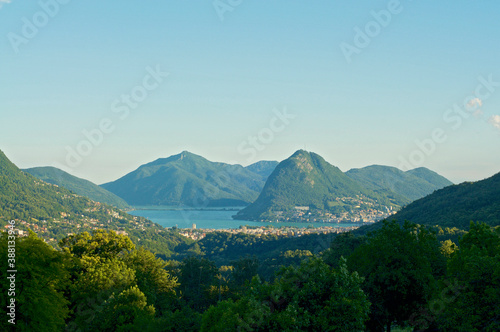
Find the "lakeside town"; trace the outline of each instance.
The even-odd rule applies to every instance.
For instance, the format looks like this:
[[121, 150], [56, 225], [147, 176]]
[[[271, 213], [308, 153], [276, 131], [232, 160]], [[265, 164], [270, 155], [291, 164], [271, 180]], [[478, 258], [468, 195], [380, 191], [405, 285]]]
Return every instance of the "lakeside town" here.
[[304, 235], [317, 234], [328, 234], [332, 233], [337, 234], [354, 230], [360, 227], [359, 225], [355, 226], [341, 227], [330, 226], [310, 227], [303, 228], [291, 226], [241, 226], [238, 228], [214, 229], [197, 229], [194, 223], [191, 229], [182, 229], [179, 234], [193, 240], [202, 240], [208, 233], [223, 232], [233, 234], [238, 234], [240, 233], [250, 235], [254, 235], [259, 237], [265, 235], [274, 235], [278, 237], [299, 237]]
[[275, 211], [272, 218], [258, 220], [262, 222], [300, 222], [304, 223], [311, 222], [336, 223], [373, 223], [384, 219], [396, 213], [398, 209], [392, 206], [386, 206], [378, 204], [373, 200], [361, 195], [356, 195], [356, 197], [337, 197], [334, 201], [329, 203], [330, 210], [319, 209], [308, 206], [295, 206], [292, 210], [284, 211]]

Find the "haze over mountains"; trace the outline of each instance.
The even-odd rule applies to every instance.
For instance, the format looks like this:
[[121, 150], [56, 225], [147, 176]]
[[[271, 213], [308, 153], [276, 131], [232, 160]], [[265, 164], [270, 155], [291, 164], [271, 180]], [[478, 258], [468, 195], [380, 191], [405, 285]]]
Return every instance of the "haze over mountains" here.
[[4, 226], [8, 220], [16, 219], [20, 224], [15, 228], [23, 226], [37, 231], [39, 235], [49, 242], [55, 243], [63, 237], [71, 233], [91, 230], [97, 228], [118, 230], [124, 226], [134, 229], [152, 227], [153, 223], [143, 218], [132, 216], [112, 206], [98, 202], [77, 194], [61, 186], [48, 183], [22, 171], [7, 158], [0, 149], [0, 226]]
[[53, 167], [34, 167], [36, 168], [25, 169], [24, 171], [48, 183], [49, 183], [64, 187], [78, 194], [89, 198], [97, 202], [105, 203], [123, 209], [131, 208], [123, 199], [95, 184], [87, 180], [76, 177], [57, 168]]
[[436, 225], [466, 229], [469, 225], [471, 221], [488, 223], [491, 226], [500, 226], [500, 173], [489, 178], [475, 182], [466, 182], [456, 185], [446, 187], [411, 203], [389, 219], [401, 221], [408, 220], [418, 224], [431, 226]]
[[[343, 220], [373, 221], [387, 215], [396, 210], [401, 206], [447, 185], [452, 183], [432, 171], [425, 169], [421, 169], [410, 172], [404, 172], [395, 168], [386, 166], [371, 166], [360, 169], [354, 169], [344, 173], [336, 167], [328, 163], [320, 156], [314, 153], [299, 150], [289, 158], [279, 164], [270, 176], [258, 199], [252, 204], [239, 212], [234, 218], [253, 220], [264, 220], [283, 219], [290, 222], [301, 216], [295, 210], [323, 210], [314, 216], [315, 220], [333, 219], [339, 221]], [[311, 221], [303, 216], [302, 220]]]
[[343, 212], [343, 202], [339, 202], [336, 198], [350, 198], [363, 197], [378, 207], [395, 205], [386, 197], [379, 195], [373, 191], [364, 187], [359, 183], [345, 175], [340, 169], [327, 163], [324, 159], [317, 154], [299, 150], [289, 158], [281, 162], [269, 177], [263, 190], [255, 202], [239, 212], [235, 218], [252, 220], [265, 219], [272, 219], [297, 207], [326, 210], [338, 210]]
[[236, 219], [259, 220], [273, 220], [277, 212], [294, 211], [295, 206], [326, 211], [326, 216], [342, 216], [342, 220], [375, 221], [409, 203], [453, 183], [438, 174], [425, 168], [420, 168], [405, 172], [393, 167], [376, 165], [350, 170], [344, 173], [336, 167], [326, 162], [321, 156], [300, 149], [289, 158], [279, 163], [275, 161], [261, 161], [246, 167], [217, 162], [212, 162], [198, 155], [185, 151], [177, 155], [159, 159], [141, 166], [136, 170], [114, 181], [99, 186], [52, 167], [41, 167], [24, 170], [49, 183], [56, 184], [97, 201], [113, 205], [123, 209], [129, 206], [164, 206], [201, 208], [213, 207], [248, 206], [236, 215]]
[[260, 162], [246, 168], [242, 166], [216, 162], [211, 162], [201, 156], [185, 151], [179, 154], [166, 158], [162, 158], [141, 166], [136, 170], [115, 181], [101, 185], [106, 189], [121, 197], [128, 203], [135, 206], [148, 205], [155, 205], [197, 207], [235, 206], [242, 206], [247, 205], [255, 200], [262, 189], [273, 162]]
[[[101, 185], [106, 189], [124, 199], [128, 204], [136, 206], [154, 206], [158, 205], [195, 208], [252, 205], [238, 214], [237, 218], [256, 220], [266, 212], [298, 205], [330, 210], [343, 214], [347, 203], [338, 203], [336, 198], [353, 198], [357, 195], [361, 195], [369, 201], [379, 211], [387, 212], [410, 202], [446, 185], [452, 184], [448, 180], [429, 170], [423, 169], [404, 172], [392, 167], [382, 166], [373, 166], [350, 171], [344, 174], [341, 170], [329, 164], [316, 154], [300, 150], [294, 154], [295, 158], [307, 158], [310, 162], [297, 164], [301, 166], [294, 170], [288, 168], [296, 163], [285, 161], [279, 164], [275, 161], [262, 161], [246, 167], [209, 161], [201, 156], [185, 151], [177, 155], [159, 159], [145, 165], [115, 181]], [[301, 183], [302, 176], [313, 183], [312, 188]], [[281, 176], [274, 175], [278, 166]], [[351, 205], [355, 206], [360, 205], [352, 201]], [[305, 175], [301, 171], [310, 173]]]
[[346, 175], [355, 180], [361, 183], [366, 187], [377, 192], [388, 193], [388, 190], [393, 192], [396, 202], [400, 205], [406, 204], [429, 194], [436, 190], [453, 184], [452, 182], [432, 171], [426, 168], [421, 167], [404, 172], [394, 167], [375, 165], [362, 168], [349, 170]]

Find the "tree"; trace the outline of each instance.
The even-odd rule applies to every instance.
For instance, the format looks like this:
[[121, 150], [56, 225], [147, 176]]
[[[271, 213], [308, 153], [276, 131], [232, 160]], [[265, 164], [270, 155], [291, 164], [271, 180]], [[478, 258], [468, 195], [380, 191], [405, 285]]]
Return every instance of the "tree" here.
[[116, 296], [125, 290], [136, 285], [135, 270], [126, 265], [123, 259], [124, 254], [135, 248], [133, 244], [128, 237], [117, 234], [113, 231], [95, 230], [90, 234], [86, 232], [70, 236], [61, 240], [60, 245], [62, 249], [73, 257], [73, 264], [70, 269], [72, 281], [70, 292], [72, 315], [68, 325], [68, 330], [77, 329], [86, 330], [103, 322], [97, 319], [111, 297]]
[[2, 308], [1, 312], [5, 312], [11, 298], [15, 299], [15, 326], [7, 322], [8, 316], [4, 313], [0, 322], [0, 331], [55, 331], [63, 329], [68, 312], [68, 302], [64, 296], [64, 292], [69, 282], [69, 274], [65, 267], [68, 257], [64, 254], [55, 250], [38, 238], [31, 230], [29, 236], [15, 240], [15, 279], [15, 294], [8, 295], [10, 287], [10, 278], [14, 274], [6, 272], [13, 269], [9, 266], [7, 258], [9, 238], [7, 233], [2, 234], [0, 240], [0, 251], [2, 255], [0, 263], [0, 304]]
[[444, 262], [439, 252], [439, 244], [434, 234], [422, 227], [406, 222], [402, 227], [394, 221], [390, 222], [384, 221], [383, 227], [367, 236], [366, 242], [357, 247], [348, 259], [348, 264], [351, 269], [360, 273], [366, 280], [362, 287], [367, 293], [372, 306], [368, 328], [373, 331], [390, 331], [393, 322], [403, 325], [418, 308], [426, 304], [435, 289], [436, 284], [434, 272], [440, 273], [444, 266]]
[[76, 257], [81, 258], [85, 256], [98, 256], [105, 259], [114, 257], [123, 252], [132, 250], [136, 247], [126, 235], [118, 235], [115, 231], [95, 230], [91, 234], [84, 232], [76, 235], [72, 235], [61, 240], [59, 244], [62, 249], [70, 253]]
[[349, 232], [344, 232], [334, 237], [334, 238], [330, 245], [330, 248], [326, 250], [323, 254], [323, 260], [329, 265], [333, 267], [338, 267], [341, 261], [341, 257], [347, 258], [353, 253], [355, 249], [365, 242], [365, 236], [356, 236]]
[[261, 328], [265, 323], [266, 319], [268, 319], [270, 315], [270, 310], [268, 306], [251, 297], [245, 297], [235, 302], [231, 299], [219, 302], [216, 306], [212, 306], [203, 314], [202, 323], [200, 331], [215, 332], [228, 331], [226, 332], [239, 331], [247, 331], [264, 330]]
[[250, 282], [252, 278], [258, 274], [257, 272], [259, 267], [259, 262], [256, 256], [251, 257], [247, 256], [249, 257], [242, 258], [236, 261], [230, 262], [234, 268], [234, 270], [232, 274], [235, 286], [240, 289], [245, 283]]
[[124, 256], [124, 263], [130, 268], [135, 271], [135, 277], [138, 287], [145, 295], [148, 303], [154, 304], [157, 311], [160, 316], [164, 313], [171, 310], [176, 299], [176, 295], [175, 290], [178, 285], [176, 277], [173, 277], [165, 270], [166, 262], [158, 258], [151, 252], [142, 247]]
[[211, 304], [215, 304], [218, 297], [218, 289], [219, 283], [217, 276], [219, 272], [214, 263], [204, 258], [188, 257], [181, 262], [178, 280], [180, 284], [179, 289], [184, 300], [195, 310], [201, 312], [208, 308]]
[[446, 304], [444, 311], [439, 320], [441, 327], [450, 331], [500, 331], [500, 228], [494, 229], [483, 223], [475, 223], [471, 222], [469, 232], [459, 240], [459, 250], [453, 253], [448, 263], [448, 278], [456, 283], [459, 287], [456, 296]]
[[269, 331], [355, 331], [364, 329], [364, 322], [368, 318], [369, 302], [360, 287], [362, 280], [356, 273], [349, 273], [344, 262], [337, 271], [332, 269], [319, 258], [313, 257], [304, 261], [298, 267], [290, 266], [281, 270], [272, 284], [263, 283], [255, 276], [246, 295], [235, 302], [231, 300], [221, 302], [204, 313], [201, 331], [233, 331], [237, 330], [250, 331], [254, 330]]
[[127, 266], [123, 261], [116, 257], [114, 258], [104, 259], [98, 256], [84, 256], [79, 261], [79, 269], [73, 276], [73, 282], [70, 288], [73, 316], [68, 327], [72, 329], [80, 329], [84, 331], [89, 329], [89, 327], [100, 323], [98, 320], [99, 313], [105, 308], [107, 301], [113, 296], [136, 284], [135, 275], [135, 271]]
[[442, 241], [441, 244], [440, 250], [443, 256], [447, 257], [445, 258], [450, 258], [454, 252], [455, 252], [459, 249], [458, 248], [454, 242], [448, 239], [449, 240]]
[[129, 330], [139, 331], [142, 324], [154, 318], [155, 314], [155, 309], [153, 305], [148, 306], [146, 297], [136, 285], [123, 291], [116, 296], [113, 294], [106, 302], [102, 311], [98, 313], [97, 318], [92, 325], [95, 330], [102, 331], [131, 331]]

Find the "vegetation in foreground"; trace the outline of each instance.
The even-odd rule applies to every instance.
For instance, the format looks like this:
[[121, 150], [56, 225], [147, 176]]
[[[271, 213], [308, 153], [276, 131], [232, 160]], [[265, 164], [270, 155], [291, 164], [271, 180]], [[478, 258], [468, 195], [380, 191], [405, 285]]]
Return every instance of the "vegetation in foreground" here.
[[[129, 238], [111, 231], [96, 230], [91, 234], [85, 232], [65, 238], [59, 243], [62, 250], [55, 250], [33, 234], [16, 240], [16, 325], [9, 324], [4, 313], [0, 329], [7, 331], [139, 331], [358, 331], [423, 330], [454, 331], [497, 331], [500, 327], [500, 230], [484, 224], [471, 223], [469, 232], [462, 236], [457, 245], [450, 240], [440, 241], [432, 230], [409, 223], [384, 222], [383, 227], [365, 236], [357, 237], [349, 233], [334, 237], [329, 249], [319, 254], [296, 255], [293, 263], [282, 267], [268, 282], [259, 276], [259, 260], [246, 256], [221, 267], [198, 255], [187, 256], [180, 262], [162, 260], [144, 248], [136, 248]], [[7, 233], [3, 233], [0, 243], [2, 247], [0, 305], [6, 309], [8, 300], [7, 263], [8, 242]]]

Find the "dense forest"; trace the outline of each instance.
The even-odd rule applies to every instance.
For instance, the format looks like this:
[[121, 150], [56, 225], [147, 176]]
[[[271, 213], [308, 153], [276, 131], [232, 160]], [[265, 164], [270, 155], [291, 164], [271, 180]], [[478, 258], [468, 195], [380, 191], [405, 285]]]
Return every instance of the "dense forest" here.
[[[500, 327], [500, 229], [480, 223], [471, 223], [469, 230], [456, 237], [458, 241], [444, 240], [445, 232], [456, 236], [456, 231], [429, 228], [409, 223], [401, 224], [385, 221], [380, 228], [366, 235], [356, 236], [349, 232], [328, 239], [310, 238], [303, 245], [309, 249], [284, 250], [286, 245], [278, 239], [263, 240], [217, 235], [195, 243], [178, 244], [179, 254], [168, 262], [142, 247], [135, 246], [129, 237], [111, 231], [99, 230], [72, 235], [61, 240], [57, 251], [33, 234], [15, 241], [15, 296], [9, 295], [8, 253], [12, 247], [7, 231], [1, 234], [0, 305], [6, 309], [11, 297], [15, 299], [15, 326], [8, 322], [9, 317], [4, 314], [0, 326], [1, 331], [282, 331], [388, 331], [392, 330], [475, 331], [497, 331]], [[267, 257], [255, 247], [264, 246], [263, 252], [274, 245], [282, 254], [272, 275], [262, 274], [261, 262]], [[253, 248], [260, 257], [248, 255], [252, 251], [236, 248]]]
[[54, 167], [34, 167], [36, 168], [25, 169], [24, 172], [28, 173], [39, 179], [52, 184], [66, 188], [81, 196], [87, 197], [94, 201], [99, 202], [113, 206], [123, 210], [130, 209], [130, 206], [122, 199], [97, 185], [87, 180], [79, 178]]
[[495, 226], [500, 225], [500, 205], [499, 201], [500, 193], [500, 172], [493, 176], [483, 180], [475, 182], [465, 182], [460, 184], [447, 187], [437, 191], [432, 194], [413, 202], [401, 210], [391, 218], [402, 220], [410, 220], [416, 223], [426, 225], [440, 225], [444, 227], [453, 227], [466, 228], [471, 220], [480, 220], [490, 225]]

